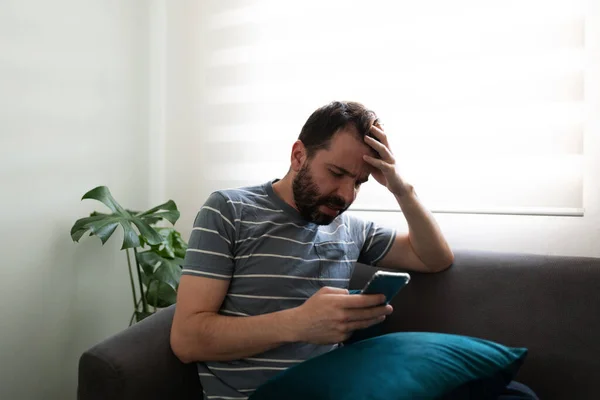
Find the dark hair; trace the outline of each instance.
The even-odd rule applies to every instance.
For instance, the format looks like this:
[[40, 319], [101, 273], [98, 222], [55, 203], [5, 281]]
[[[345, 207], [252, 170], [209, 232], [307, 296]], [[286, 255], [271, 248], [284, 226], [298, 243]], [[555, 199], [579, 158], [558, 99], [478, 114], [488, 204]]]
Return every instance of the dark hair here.
[[327, 149], [334, 134], [340, 130], [351, 125], [355, 127], [361, 139], [368, 133], [372, 125], [379, 122], [379, 120], [374, 112], [368, 109], [360, 103], [355, 102], [334, 101], [319, 108], [313, 112], [304, 125], [298, 138], [304, 145], [307, 150], [307, 154], [310, 159], [315, 152], [321, 149]]

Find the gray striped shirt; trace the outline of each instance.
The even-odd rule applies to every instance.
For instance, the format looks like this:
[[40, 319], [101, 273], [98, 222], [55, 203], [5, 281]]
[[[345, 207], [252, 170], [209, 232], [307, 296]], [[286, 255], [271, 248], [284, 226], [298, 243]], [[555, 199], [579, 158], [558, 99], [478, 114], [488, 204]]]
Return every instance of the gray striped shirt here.
[[[356, 261], [374, 266], [389, 251], [396, 232], [345, 213], [339, 216], [330, 225], [320, 226], [303, 220], [298, 212], [275, 194], [272, 187], [274, 181], [258, 186], [213, 192], [197, 214], [185, 259], [183, 274], [231, 281], [219, 313], [226, 316], [243, 317], [270, 313], [299, 306], [323, 286], [347, 288]], [[244, 399], [269, 378], [293, 365], [333, 349], [337, 345], [317, 345], [306, 343], [291, 343], [246, 359], [224, 362], [198, 362], [199, 376], [207, 399]]]

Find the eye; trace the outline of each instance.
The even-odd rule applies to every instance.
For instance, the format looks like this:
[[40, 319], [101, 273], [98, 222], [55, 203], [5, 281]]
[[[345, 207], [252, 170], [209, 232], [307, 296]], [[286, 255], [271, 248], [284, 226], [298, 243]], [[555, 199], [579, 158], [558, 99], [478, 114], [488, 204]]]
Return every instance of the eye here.
[[343, 174], [342, 173], [338, 173], [332, 170], [330, 170], [330, 172], [334, 177], [339, 178], [343, 176]]

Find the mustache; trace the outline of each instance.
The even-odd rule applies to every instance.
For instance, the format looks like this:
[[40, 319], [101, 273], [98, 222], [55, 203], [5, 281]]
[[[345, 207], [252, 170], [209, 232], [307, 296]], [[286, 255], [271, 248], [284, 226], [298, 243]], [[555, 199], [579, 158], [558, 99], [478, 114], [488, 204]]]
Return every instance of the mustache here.
[[345, 209], [349, 206], [342, 198], [335, 196], [329, 196], [318, 200], [317, 206], [318, 205], [324, 205], [332, 208], [339, 209]]

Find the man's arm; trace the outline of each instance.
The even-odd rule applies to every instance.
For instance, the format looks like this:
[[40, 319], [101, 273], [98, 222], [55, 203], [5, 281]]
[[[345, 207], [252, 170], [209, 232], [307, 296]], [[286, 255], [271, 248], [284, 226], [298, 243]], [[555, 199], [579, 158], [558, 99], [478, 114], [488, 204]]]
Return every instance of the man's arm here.
[[438, 272], [450, 267], [454, 259], [452, 252], [432, 214], [424, 207], [415, 194], [411, 186], [402, 196], [395, 196], [410, 228], [408, 234], [398, 234], [393, 242], [389, 251], [377, 265], [384, 268], [405, 269], [421, 272]]
[[285, 311], [253, 317], [236, 317], [222, 316], [217, 313], [227, 292], [230, 281], [183, 275], [180, 280], [177, 303], [171, 334], [171, 347], [176, 356], [183, 362], [231, 360], [247, 357], [266, 351], [292, 341], [294, 336], [290, 330], [291, 324], [289, 312]]
[[217, 313], [227, 292], [229, 281], [185, 275], [181, 278], [175, 315], [170, 336], [171, 347], [174, 353], [182, 362], [235, 360], [256, 355], [289, 342], [306, 342], [320, 344], [330, 344], [342, 342], [348, 338], [352, 332], [382, 322], [392, 310], [391, 306], [381, 306], [385, 299], [384, 295], [349, 295], [347, 290], [334, 288], [324, 287], [299, 307], [259, 316], [239, 317], [224, 316]]
[[409, 229], [408, 234], [397, 235], [389, 251], [377, 265], [382, 267], [413, 270], [421, 272], [438, 272], [447, 268], [453, 263], [454, 257], [449, 247], [432, 215], [419, 201], [412, 186], [404, 181], [397, 171], [395, 158], [390, 149], [387, 136], [376, 122], [370, 130], [373, 136], [365, 135], [364, 140], [374, 150], [378, 153], [379, 157], [364, 155], [364, 160], [373, 167], [373, 177], [394, 195], [407, 221]]

